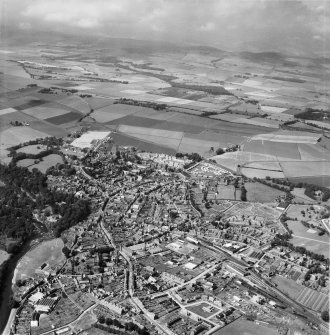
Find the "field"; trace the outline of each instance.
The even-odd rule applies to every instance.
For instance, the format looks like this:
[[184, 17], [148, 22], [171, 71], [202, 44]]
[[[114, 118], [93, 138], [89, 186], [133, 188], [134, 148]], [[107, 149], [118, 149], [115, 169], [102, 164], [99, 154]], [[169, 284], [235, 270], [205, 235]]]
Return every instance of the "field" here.
[[50, 136], [46, 133], [38, 130], [33, 129], [30, 127], [14, 127], [6, 130], [2, 132], [1, 133], [0, 139], [1, 147], [5, 147], [7, 148], [16, 145], [20, 143], [25, 142], [39, 138], [44, 138]]
[[266, 335], [264, 334], [271, 335], [278, 335], [277, 329], [268, 327], [264, 325], [259, 324], [259, 325], [254, 322], [250, 321], [241, 318], [229, 324], [213, 333], [213, 334], [218, 335]]
[[13, 282], [19, 279], [31, 276], [34, 274], [36, 269], [40, 267], [43, 263], [47, 263], [51, 267], [60, 265], [64, 262], [65, 258], [64, 254], [62, 253], [62, 249], [64, 245], [62, 240], [60, 238], [48, 241], [42, 243], [24, 255], [23, 257], [16, 267]]
[[35, 145], [31, 145], [25, 146], [21, 148], [16, 150], [17, 153], [21, 153], [34, 154], [34, 155], [39, 153], [45, 150], [46, 150], [47, 147], [44, 145], [37, 144]]
[[105, 132], [99, 131], [90, 131], [88, 132], [83, 134], [78, 138], [77, 138], [70, 144], [73, 146], [81, 148], [88, 148], [92, 146], [92, 142], [95, 140], [103, 139], [111, 133], [109, 131]]
[[260, 183], [256, 182], [249, 182], [244, 185], [247, 191], [247, 201], [266, 203], [272, 202], [281, 197], [285, 196], [285, 192], [281, 191]]
[[1, 267], [2, 263], [8, 259], [10, 255], [5, 251], [4, 250], [0, 250], [0, 265]]
[[286, 177], [289, 178], [305, 177], [322, 176], [330, 176], [330, 161], [313, 161], [315, 162], [308, 161], [303, 162], [279, 162], [282, 168]]
[[40, 172], [44, 173], [48, 170], [47, 169], [59, 163], [63, 163], [63, 160], [61, 156], [56, 154], [50, 154], [50, 155], [43, 157], [41, 161], [36, 164], [32, 165], [29, 166], [29, 170], [32, 171], [33, 168], [37, 168]]
[[317, 176], [299, 177], [293, 177], [289, 178], [290, 181], [296, 183], [303, 182], [316, 185], [325, 187], [329, 188], [330, 186], [330, 177], [329, 175], [325, 176], [319, 175], [321, 176]]
[[312, 199], [305, 195], [305, 188], [297, 188], [295, 187], [291, 192], [291, 194], [295, 196], [294, 201], [297, 202], [301, 202], [309, 204], [312, 203], [316, 203], [316, 200]]
[[296, 299], [299, 293], [303, 290], [304, 286], [301, 285], [292, 280], [279, 275], [275, 275], [277, 276], [272, 277], [271, 281], [276, 284], [278, 289], [287, 294], [293, 299]]
[[29, 115], [38, 119], [44, 120], [50, 118], [55, 117], [69, 113], [70, 112], [66, 109], [55, 108], [51, 108], [44, 106], [40, 107], [35, 107], [29, 108], [24, 110], [24, 113]]
[[288, 220], [287, 223], [289, 229], [293, 231], [292, 239], [290, 241], [293, 245], [298, 246], [302, 246], [311, 251], [316, 253], [321, 254], [327, 257], [329, 256], [330, 246], [329, 239], [327, 235], [319, 236], [316, 230], [308, 228], [304, 226], [298, 221], [292, 221]]
[[306, 287], [301, 290], [301, 291], [296, 298], [297, 302], [298, 302], [307, 307], [318, 312], [320, 312], [324, 310], [329, 310], [329, 297], [325, 294], [316, 291]]
[[82, 116], [80, 113], [74, 112], [70, 112], [68, 113], [52, 117], [46, 119], [46, 121], [56, 125], [60, 125], [66, 123], [79, 120]]
[[[219, 310], [219, 309], [212, 306], [204, 302], [203, 303], [191, 305], [186, 307], [186, 309], [192, 312], [205, 318], [207, 318], [212, 315], [220, 311]], [[212, 312], [210, 312], [203, 310], [203, 307], [213, 307], [213, 308]]]

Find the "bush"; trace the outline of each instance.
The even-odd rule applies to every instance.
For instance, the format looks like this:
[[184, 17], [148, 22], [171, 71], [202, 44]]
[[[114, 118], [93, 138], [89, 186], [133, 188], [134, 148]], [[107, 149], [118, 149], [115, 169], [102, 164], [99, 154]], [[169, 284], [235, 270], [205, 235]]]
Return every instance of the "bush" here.
[[329, 311], [323, 311], [321, 314], [321, 318], [326, 322], [329, 322]]

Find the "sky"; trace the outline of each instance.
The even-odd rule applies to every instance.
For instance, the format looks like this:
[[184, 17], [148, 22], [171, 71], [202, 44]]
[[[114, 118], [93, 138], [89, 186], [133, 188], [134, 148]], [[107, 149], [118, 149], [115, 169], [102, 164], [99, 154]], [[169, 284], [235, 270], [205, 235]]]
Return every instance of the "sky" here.
[[102, 36], [161, 40], [179, 43], [190, 43], [213, 46], [228, 50], [242, 49], [279, 50], [284, 49], [300, 51], [313, 51], [318, 52], [329, 51], [330, 21], [330, 0], [304, 0], [300, 1], [290, 0], [0, 0], [1, 20], [2, 29], [13, 29], [20, 31], [53, 31]]

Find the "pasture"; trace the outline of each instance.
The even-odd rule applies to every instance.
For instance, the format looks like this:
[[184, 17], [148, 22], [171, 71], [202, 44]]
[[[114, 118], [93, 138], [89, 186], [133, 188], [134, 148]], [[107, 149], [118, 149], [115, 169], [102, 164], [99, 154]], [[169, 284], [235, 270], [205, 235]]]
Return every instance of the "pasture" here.
[[278, 190], [266, 185], [256, 182], [249, 182], [244, 184], [245, 187], [247, 191], [247, 199], [248, 201], [265, 203], [269, 203], [274, 201], [280, 197], [281, 197], [285, 196], [285, 192]]
[[23, 279], [34, 275], [36, 269], [40, 268], [41, 264], [47, 263], [50, 267], [61, 266], [65, 260], [65, 255], [61, 252], [64, 245], [63, 241], [59, 238], [51, 240], [43, 242], [39, 245], [24, 255], [18, 264], [15, 270], [15, 273], [13, 278], [13, 282], [19, 279]]
[[26, 109], [24, 111], [25, 114], [35, 117], [35, 118], [43, 120], [48, 119], [53, 117], [57, 117], [61, 115], [67, 114], [69, 112], [67, 109], [53, 108], [52, 108], [44, 106], [40, 107], [34, 107]]
[[218, 335], [266, 335], [264, 334], [271, 335], [278, 335], [277, 329], [268, 327], [264, 325], [260, 324], [256, 324], [255, 322], [249, 321], [245, 319], [240, 318], [235, 321], [227, 325], [213, 333], [213, 334]]
[[26, 126], [24, 127], [13, 127], [5, 130], [1, 132], [0, 140], [1, 146], [6, 148], [17, 145], [17, 144], [40, 138], [44, 138], [50, 136], [46, 133]]
[[285, 143], [285, 145], [281, 142], [277, 142], [265, 140], [257, 139], [259, 140], [252, 140], [244, 145], [244, 151], [252, 152], [257, 153], [264, 154], [268, 154], [270, 153], [275, 156], [283, 158], [287, 158], [287, 160], [291, 159], [300, 160], [300, 154], [296, 143]]
[[63, 160], [61, 156], [56, 154], [51, 154], [47, 156], [42, 158], [37, 164], [30, 165], [28, 168], [31, 172], [33, 170], [31, 169], [37, 168], [40, 172], [45, 173], [49, 167], [56, 166], [56, 164], [60, 164], [63, 163]]
[[[194, 304], [186, 307], [186, 309], [196, 314], [205, 318], [207, 318], [212, 315], [220, 311], [220, 310], [207, 303], [204, 302], [199, 304]], [[209, 312], [204, 309], [210, 307], [212, 308], [212, 312]]]
[[327, 235], [319, 236], [316, 230], [308, 228], [304, 226], [298, 221], [287, 220], [288, 228], [293, 231], [293, 235], [290, 241], [294, 246], [301, 246], [315, 253], [324, 255], [325, 257], [329, 257], [330, 246], [329, 239]]
[[44, 145], [40, 144], [36, 144], [34, 145], [28, 145], [23, 147], [16, 150], [17, 153], [21, 153], [34, 154], [34, 155], [39, 153], [47, 149], [48, 148]]
[[297, 284], [294, 280], [290, 279], [284, 277], [279, 275], [274, 275], [276, 276], [272, 277], [271, 281], [276, 284], [278, 289], [283, 292], [285, 293], [293, 299], [296, 299], [299, 293], [303, 290], [304, 286]]
[[330, 161], [315, 161], [293, 162], [289, 162], [285, 161], [280, 163], [284, 173], [287, 178], [309, 177], [322, 176], [326, 176], [330, 177]]

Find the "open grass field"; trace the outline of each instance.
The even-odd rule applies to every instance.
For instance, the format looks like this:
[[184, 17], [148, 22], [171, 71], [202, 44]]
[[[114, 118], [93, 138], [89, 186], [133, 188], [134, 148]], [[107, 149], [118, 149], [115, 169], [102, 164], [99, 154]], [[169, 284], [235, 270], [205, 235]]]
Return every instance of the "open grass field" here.
[[294, 221], [288, 220], [287, 223], [289, 228], [293, 233], [292, 239], [290, 241], [293, 245], [298, 246], [302, 246], [311, 251], [320, 254], [324, 255], [325, 257], [329, 257], [330, 248], [330, 244], [328, 235], [319, 236], [316, 230], [310, 229], [304, 226], [298, 221]]
[[21, 148], [16, 150], [17, 153], [21, 153], [19, 152], [30, 154], [37, 154], [41, 152], [42, 151], [46, 150], [48, 148], [44, 145], [38, 144], [34, 145], [31, 145], [25, 146]]
[[275, 201], [277, 198], [285, 196], [285, 192], [281, 191], [260, 183], [256, 182], [249, 182], [244, 184], [247, 191], [247, 199], [248, 201], [265, 203], [269, 203]]
[[[203, 303], [191, 305], [186, 307], [186, 309], [192, 312], [205, 318], [206, 318], [220, 311], [219, 310], [219, 309], [214, 307], [211, 305], [207, 303], [203, 302]], [[204, 308], [211, 307], [212, 306], [213, 308], [212, 312], [209, 312], [202, 309]]]
[[47, 263], [50, 266], [54, 266], [61, 265], [65, 261], [65, 257], [62, 251], [63, 245], [64, 247], [63, 241], [59, 238], [49, 241], [43, 242], [39, 245], [24, 255], [20, 262], [18, 263], [13, 280], [14, 283], [19, 279], [28, 277], [33, 275], [36, 269], [40, 267], [43, 263]]
[[289, 180], [295, 183], [304, 182], [321, 186], [329, 188], [330, 186], [330, 177], [329, 175], [325, 176], [319, 175], [321, 176], [316, 176], [298, 177], [290, 177]]
[[260, 134], [253, 137], [253, 140], [266, 141], [278, 142], [285, 143], [300, 143], [315, 144], [321, 136], [322, 135], [312, 133], [302, 132], [294, 132], [294, 133], [279, 131], [279, 132], [264, 134]]
[[316, 203], [316, 200], [310, 198], [304, 194], [305, 190], [305, 188], [297, 188], [295, 187], [291, 192], [291, 194], [295, 196], [294, 199], [295, 202], [302, 202], [306, 204]]
[[303, 290], [304, 286], [301, 285], [292, 280], [279, 275], [275, 275], [271, 280], [273, 283], [277, 284], [277, 288], [288, 295], [293, 299], [296, 299], [299, 293]]
[[[313, 206], [309, 205], [296, 205], [292, 204], [287, 210], [287, 214], [288, 216], [293, 218], [297, 218], [297, 220], [306, 220], [304, 221], [313, 220], [317, 220], [321, 219], [322, 215], [321, 212], [325, 209], [321, 206], [317, 205]], [[305, 190], [303, 189], [297, 189], [300, 190]]]
[[[95, 110], [94, 111], [91, 115], [96, 120], [99, 122], [110, 122], [114, 120], [124, 118], [132, 114], [139, 113], [139, 116], [143, 117], [145, 112], [147, 114], [154, 110], [149, 108], [138, 106], [129, 105], [123, 104], [114, 104], [109, 100], [107, 100], [108, 104]], [[125, 122], [120, 122], [123, 123]]]
[[50, 136], [46, 133], [35, 129], [25, 126], [27, 127], [13, 127], [6, 130], [0, 133], [0, 139], [1, 147], [5, 147], [7, 148], [16, 145], [20, 143], [25, 142], [39, 138], [44, 138], [48, 136]]
[[4, 250], [0, 250], [0, 266], [9, 258], [10, 254], [9, 254], [5, 251]]
[[175, 155], [176, 151], [176, 149], [170, 148], [161, 144], [157, 144], [138, 139], [134, 137], [127, 135], [119, 133], [114, 133], [113, 135], [114, 141], [117, 145], [126, 146], [134, 146], [141, 150], [143, 150], [147, 152], [164, 153], [170, 155]]
[[42, 158], [42, 160], [36, 164], [31, 165], [28, 167], [31, 172], [33, 168], [37, 168], [40, 172], [44, 173], [48, 170], [47, 169], [59, 163], [63, 163], [63, 160], [61, 156], [56, 154], [51, 154], [47, 156]]
[[308, 308], [318, 312], [321, 312], [325, 310], [329, 310], [329, 297], [325, 294], [318, 292], [307, 287], [304, 287], [298, 295], [296, 299], [297, 301]]
[[271, 328], [261, 324], [257, 325], [255, 322], [249, 321], [241, 318], [229, 324], [213, 333], [213, 334], [218, 335], [266, 335], [264, 334], [271, 335], [278, 335], [277, 329]]
[[327, 149], [318, 144], [298, 144], [298, 148], [301, 158], [301, 160], [306, 161], [330, 160], [330, 153], [329, 149]]
[[19, 160], [17, 163], [17, 166], [22, 167], [28, 167], [34, 165], [35, 159], [26, 158], [26, 159]]
[[31, 124], [30, 123], [36, 120], [37, 119], [32, 116], [31, 116], [19, 111], [15, 112], [6, 114], [0, 116], [0, 120], [1, 128], [6, 125], [7, 126], [11, 126], [10, 123], [13, 122], [17, 121]]
[[287, 143], [286, 142], [284, 146], [283, 143], [264, 140], [252, 140], [244, 145], [244, 151], [252, 152], [257, 153], [264, 154], [268, 154], [270, 153], [275, 156], [282, 157], [286, 157], [292, 159], [300, 160], [300, 154], [296, 143]]
[[66, 114], [69, 112], [67, 109], [54, 108], [50, 108], [45, 106], [40, 106], [42, 107], [35, 107], [29, 108], [24, 110], [24, 113], [34, 117], [42, 120], [50, 118], [55, 117]]
[[241, 173], [245, 176], [252, 179], [256, 177], [256, 178], [265, 179], [268, 177], [272, 178], [276, 178], [280, 179], [285, 178], [284, 173], [281, 171], [268, 170], [262, 169], [258, 169], [254, 168], [244, 167], [245, 168], [241, 168]]
[[287, 178], [307, 177], [324, 176], [330, 176], [330, 161], [306, 161], [304, 162], [281, 162], [280, 164], [284, 173]]

